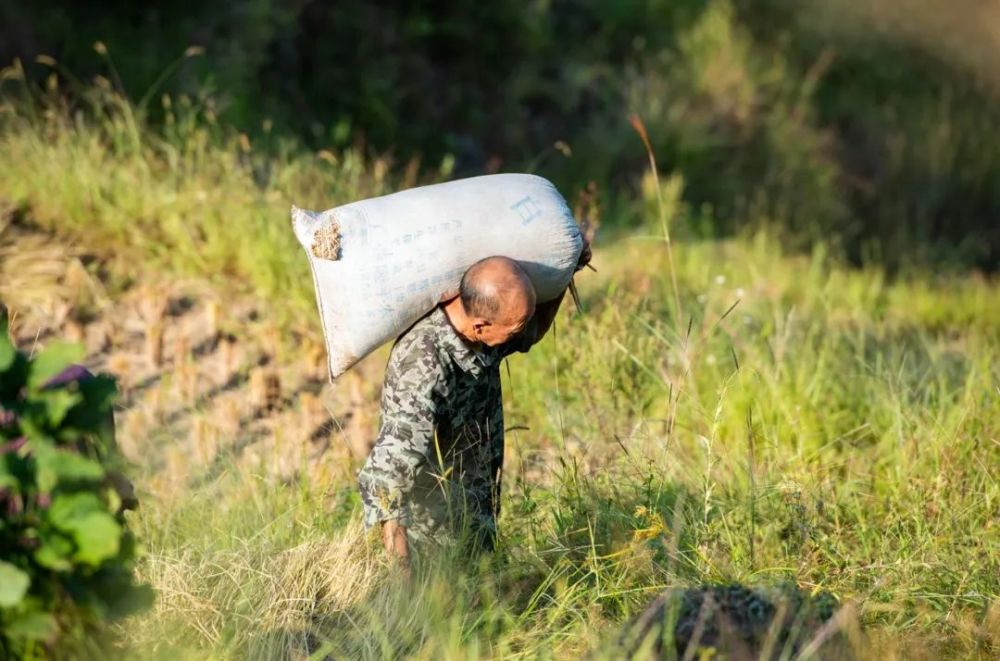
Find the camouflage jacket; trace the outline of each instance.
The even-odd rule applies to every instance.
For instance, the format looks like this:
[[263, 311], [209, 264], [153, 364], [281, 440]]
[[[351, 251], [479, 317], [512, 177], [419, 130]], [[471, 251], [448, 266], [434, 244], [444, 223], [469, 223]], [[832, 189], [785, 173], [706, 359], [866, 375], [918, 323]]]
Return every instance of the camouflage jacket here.
[[442, 308], [436, 308], [401, 336], [390, 353], [381, 402], [381, 428], [376, 442], [358, 477], [366, 528], [387, 520], [397, 520], [406, 527], [412, 541], [446, 543], [455, 540], [459, 530], [468, 529], [474, 542], [491, 549], [495, 536], [504, 448], [503, 437], [504, 429], [499, 364], [506, 355], [530, 347], [531, 327], [520, 337], [500, 347], [477, 347], [467, 342], [454, 330]]

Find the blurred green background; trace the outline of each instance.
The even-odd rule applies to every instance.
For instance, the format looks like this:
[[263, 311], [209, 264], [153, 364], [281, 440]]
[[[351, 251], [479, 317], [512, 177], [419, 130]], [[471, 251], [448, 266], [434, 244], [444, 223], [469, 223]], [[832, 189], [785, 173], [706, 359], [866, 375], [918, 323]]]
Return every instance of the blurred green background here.
[[30, 78], [42, 86], [54, 70], [69, 100], [100, 76], [138, 103], [153, 125], [162, 120], [161, 94], [186, 94], [259, 146], [294, 143], [313, 150], [355, 148], [365, 155], [385, 157], [395, 170], [469, 175], [497, 171], [529, 170], [544, 174], [569, 193], [594, 180], [611, 206], [638, 187], [646, 156], [627, 118], [636, 112], [646, 123], [661, 170], [683, 184], [679, 231], [698, 236], [720, 236], [768, 225], [792, 248], [823, 239], [856, 263], [877, 262], [891, 269], [922, 266], [994, 269], [1000, 264], [1000, 26], [1000, 2], [978, 0], [885, 0], [578, 0], [409, 2], [236, 0], [213, 2], [187, 0], [39, 2], [0, 1], [0, 63], [21, 59]]

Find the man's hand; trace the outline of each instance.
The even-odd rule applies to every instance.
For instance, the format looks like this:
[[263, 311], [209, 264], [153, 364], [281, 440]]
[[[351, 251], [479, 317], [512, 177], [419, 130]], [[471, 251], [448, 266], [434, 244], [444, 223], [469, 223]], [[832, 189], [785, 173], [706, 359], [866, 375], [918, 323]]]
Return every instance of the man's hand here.
[[590, 262], [592, 258], [592, 253], [590, 243], [584, 235], [582, 249], [580, 257], [574, 271], [579, 271], [586, 267], [590, 266]]
[[382, 523], [382, 538], [384, 549], [391, 559], [396, 560], [406, 576], [410, 577], [410, 562], [408, 541], [406, 533], [406, 528], [393, 519]]

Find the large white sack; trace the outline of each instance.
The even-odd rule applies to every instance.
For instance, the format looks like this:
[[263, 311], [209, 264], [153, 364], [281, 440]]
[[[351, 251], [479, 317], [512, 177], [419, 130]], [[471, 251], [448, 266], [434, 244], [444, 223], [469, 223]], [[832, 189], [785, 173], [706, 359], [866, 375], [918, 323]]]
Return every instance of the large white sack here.
[[581, 233], [563, 197], [547, 179], [528, 174], [500, 174], [476, 177], [412, 189], [381, 197], [359, 201], [318, 213], [292, 207], [293, 228], [308, 257], [312, 269], [319, 310], [327, 346], [331, 378], [335, 378], [373, 350], [402, 333], [437, 304], [446, 293], [456, 293], [463, 273], [476, 261], [497, 254], [515, 259], [523, 266], [533, 282], [539, 303], [556, 298], [568, 285], [582, 249]]

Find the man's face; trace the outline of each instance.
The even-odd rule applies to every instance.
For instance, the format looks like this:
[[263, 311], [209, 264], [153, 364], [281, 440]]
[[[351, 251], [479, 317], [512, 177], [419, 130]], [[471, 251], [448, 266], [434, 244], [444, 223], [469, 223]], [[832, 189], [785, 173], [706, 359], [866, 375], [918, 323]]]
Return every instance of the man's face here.
[[494, 320], [482, 318], [476, 319], [473, 324], [473, 330], [478, 341], [488, 346], [497, 346], [505, 343], [522, 331], [534, 312], [534, 305], [523, 304], [514, 309], [510, 309], [515, 306], [504, 306]]

